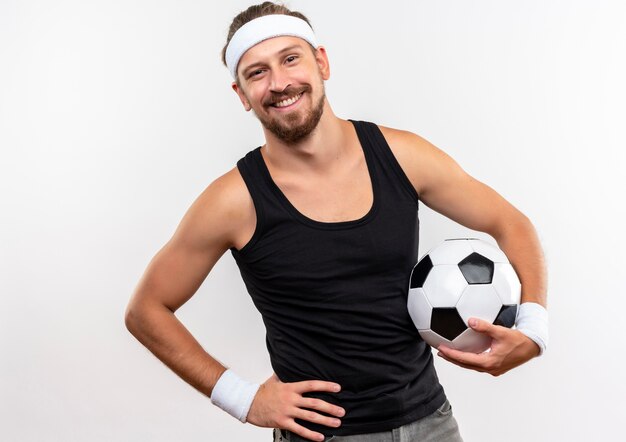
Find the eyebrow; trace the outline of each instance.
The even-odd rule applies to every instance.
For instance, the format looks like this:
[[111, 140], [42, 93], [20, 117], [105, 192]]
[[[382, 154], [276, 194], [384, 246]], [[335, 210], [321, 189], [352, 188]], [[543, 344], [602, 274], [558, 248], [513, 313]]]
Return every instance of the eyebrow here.
[[[293, 51], [293, 50], [298, 49], [302, 50], [302, 46], [299, 44], [295, 44], [284, 48], [277, 52], [277, 55], [280, 55], [286, 52]], [[245, 75], [250, 69], [260, 65], [266, 64], [263, 62], [256, 62], [247, 66], [242, 70], [242, 74]]]

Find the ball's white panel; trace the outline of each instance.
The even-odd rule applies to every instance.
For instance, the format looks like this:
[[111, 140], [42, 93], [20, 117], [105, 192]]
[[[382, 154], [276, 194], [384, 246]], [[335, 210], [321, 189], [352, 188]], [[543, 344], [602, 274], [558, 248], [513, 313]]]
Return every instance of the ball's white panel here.
[[418, 330], [426, 329], [430, 329], [430, 320], [432, 311], [432, 307], [428, 301], [422, 288], [409, 289], [407, 304], [408, 311], [415, 325]]
[[460, 335], [452, 341], [454, 348], [463, 351], [475, 353], [481, 353], [491, 347], [491, 339], [489, 336], [480, 333], [468, 328]]
[[503, 304], [507, 305], [514, 304], [519, 304], [521, 297], [521, 284], [513, 267], [507, 263], [496, 263], [494, 267], [494, 275], [492, 284]]
[[466, 280], [457, 265], [435, 265], [426, 279], [423, 289], [432, 307], [454, 307], [457, 303], [462, 293], [468, 285]]
[[509, 261], [504, 252], [497, 247], [485, 241], [477, 239], [473, 239], [468, 242], [474, 251], [480, 254], [485, 257], [491, 259], [495, 263], [508, 263]]
[[452, 343], [448, 340], [441, 336], [431, 330], [420, 330], [419, 333], [422, 338], [427, 343], [432, 347], [437, 348], [441, 344], [445, 344], [448, 346], [452, 347]]
[[456, 307], [459, 314], [467, 325], [469, 318], [474, 317], [482, 319], [493, 323], [502, 306], [500, 298], [491, 284], [480, 284], [476, 285], [468, 285], [458, 302]]
[[462, 260], [473, 252], [472, 248], [469, 240], [459, 239], [461, 240], [449, 240], [442, 243], [428, 252], [433, 265], [446, 265], [457, 264]]

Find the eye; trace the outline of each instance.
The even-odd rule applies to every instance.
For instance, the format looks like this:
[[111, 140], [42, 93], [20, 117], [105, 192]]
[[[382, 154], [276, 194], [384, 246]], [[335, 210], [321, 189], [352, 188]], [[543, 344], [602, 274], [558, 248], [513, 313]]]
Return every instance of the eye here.
[[261, 69], [257, 69], [252, 71], [251, 71], [248, 76], [248, 78], [251, 78], [258, 75], [262, 73], [264, 71]]
[[286, 58], [287, 63], [288, 62], [294, 61], [299, 57], [295, 55], [291, 55]]

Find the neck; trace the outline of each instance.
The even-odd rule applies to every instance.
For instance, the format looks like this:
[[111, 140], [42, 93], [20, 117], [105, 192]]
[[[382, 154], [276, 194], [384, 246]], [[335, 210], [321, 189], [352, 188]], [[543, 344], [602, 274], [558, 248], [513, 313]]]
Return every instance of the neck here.
[[297, 143], [287, 144], [272, 133], [264, 128], [266, 143], [262, 148], [265, 160], [271, 163], [274, 168], [295, 172], [318, 171], [328, 171], [331, 165], [349, 149], [349, 139], [352, 130], [351, 123], [335, 116], [326, 99], [324, 106], [324, 111], [316, 128], [311, 132], [309, 136]]

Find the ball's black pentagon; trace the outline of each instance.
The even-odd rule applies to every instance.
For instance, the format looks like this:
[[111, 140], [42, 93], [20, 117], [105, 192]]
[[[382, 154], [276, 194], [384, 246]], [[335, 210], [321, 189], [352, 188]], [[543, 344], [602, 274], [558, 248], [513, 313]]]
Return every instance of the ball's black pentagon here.
[[494, 272], [494, 263], [489, 259], [475, 252], [474, 252], [462, 260], [458, 265], [468, 284], [491, 284]]
[[518, 306], [516, 305], [503, 305], [495, 320], [494, 319], [494, 324], [510, 328], [515, 324], [516, 315]]
[[452, 308], [433, 308], [431, 316], [431, 330], [443, 337], [451, 341], [468, 328], [460, 316], [456, 308]]
[[414, 268], [411, 277], [410, 288], [419, 288], [423, 287], [424, 282], [430, 271], [433, 267], [432, 261], [429, 255], [426, 255]]

